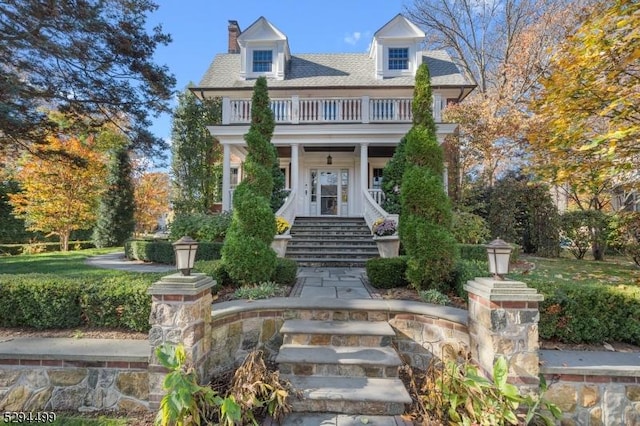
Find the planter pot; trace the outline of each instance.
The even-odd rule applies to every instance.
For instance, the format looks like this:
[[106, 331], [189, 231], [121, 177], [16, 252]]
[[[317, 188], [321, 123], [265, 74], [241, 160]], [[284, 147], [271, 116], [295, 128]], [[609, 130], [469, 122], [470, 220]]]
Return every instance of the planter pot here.
[[374, 241], [376, 242], [380, 257], [384, 258], [399, 257], [400, 238], [396, 235], [392, 235], [390, 236], [374, 236]]
[[282, 258], [285, 257], [286, 249], [288, 241], [292, 238], [291, 235], [284, 234], [282, 235], [276, 235], [272, 243], [271, 244], [271, 248], [276, 252], [277, 256]]

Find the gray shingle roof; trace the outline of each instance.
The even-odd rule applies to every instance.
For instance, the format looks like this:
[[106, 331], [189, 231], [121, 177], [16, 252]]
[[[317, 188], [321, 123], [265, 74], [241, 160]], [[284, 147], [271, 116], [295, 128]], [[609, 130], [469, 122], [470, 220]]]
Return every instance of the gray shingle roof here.
[[[367, 53], [333, 53], [331, 54], [306, 54], [292, 55], [286, 71], [284, 80], [269, 80], [269, 87], [351, 87], [374, 86], [384, 87], [395, 86], [413, 86], [414, 78], [409, 76], [386, 78], [381, 80], [375, 79], [375, 66], [374, 62]], [[243, 80], [239, 79], [240, 63], [240, 54], [219, 54], [214, 59], [199, 84], [199, 88], [223, 89], [236, 88], [249, 88], [254, 86], [254, 80]], [[449, 86], [474, 85], [474, 83], [463, 74], [445, 51], [423, 51], [423, 61], [429, 65], [432, 86]]]

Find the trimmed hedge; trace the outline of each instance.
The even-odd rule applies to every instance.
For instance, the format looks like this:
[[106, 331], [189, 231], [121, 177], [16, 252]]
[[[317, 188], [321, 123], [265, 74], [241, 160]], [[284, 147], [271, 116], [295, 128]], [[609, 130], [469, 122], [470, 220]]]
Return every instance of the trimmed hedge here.
[[[241, 283], [234, 281], [229, 275], [226, 266], [222, 259], [207, 261], [197, 261], [195, 265], [195, 269], [200, 272], [210, 276], [216, 281], [218, 286], [226, 286], [240, 287]], [[297, 264], [294, 260], [285, 258], [277, 258], [276, 263], [276, 268], [271, 280], [281, 285], [292, 285], [295, 283], [297, 274]]]
[[0, 327], [32, 327], [38, 329], [60, 328], [65, 329], [85, 325], [97, 327], [109, 327], [127, 329], [144, 332], [149, 330], [148, 318], [150, 314], [151, 298], [146, 292], [151, 283], [149, 276], [136, 278], [129, 276], [101, 278], [75, 278], [61, 277], [45, 274], [31, 274], [29, 275], [0, 275]]
[[[460, 253], [460, 258], [466, 260], [484, 261], [488, 261], [487, 252], [485, 246], [481, 244], [458, 244], [458, 248]], [[514, 248], [511, 254], [510, 258], [511, 262], [517, 262], [519, 259], [519, 253], [521, 249], [520, 245], [513, 244], [509, 244]]]
[[624, 342], [636, 345], [640, 345], [640, 288], [635, 286], [621, 285], [614, 286], [598, 284], [590, 284], [577, 285], [573, 283], [542, 283], [533, 281], [526, 284], [537, 289], [544, 296], [544, 300], [540, 304], [540, 315], [539, 332], [541, 337], [545, 339], [556, 339], [562, 342], [573, 343], [600, 343], [604, 341], [615, 342]]
[[397, 287], [404, 287], [408, 286], [408, 282], [405, 276], [407, 265], [407, 258], [402, 256], [391, 258], [373, 258], [366, 261], [366, 271], [369, 282], [373, 287], [385, 289]]
[[[172, 242], [165, 240], [129, 240], [124, 244], [125, 256], [130, 259], [167, 264], [175, 264], [175, 257]], [[199, 242], [195, 260], [213, 260], [221, 258], [220, 254], [223, 243], [219, 242]]]
[[[38, 242], [40, 243], [18, 244], [0, 244], [0, 255], [10, 255], [31, 254], [49, 252], [55, 252], [60, 251], [60, 242]], [[69, 241], [69, 250], [82, 250], [91, 248], [95, 248], [95, 244], [91, 241]]]

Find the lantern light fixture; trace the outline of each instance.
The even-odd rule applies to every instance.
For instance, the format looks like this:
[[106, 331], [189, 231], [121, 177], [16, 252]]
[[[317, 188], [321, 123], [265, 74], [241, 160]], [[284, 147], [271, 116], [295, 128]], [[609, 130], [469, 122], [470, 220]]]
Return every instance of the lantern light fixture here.
[[513, 248], [507, 243], [498, 237], [498, 238], [491, 242], [485, 246], [487, 250], [489, 265], [489, 271], [496, 280], [504, 280], [504, 275], [509, 272], [509, 261]]
[[194, 266], [198, 243], [189, 236], [185, 236], [173, 243], [174, 253], [175, 253], [176, 269], [184, 276], [189, 276]]
[[327, 157], [327, 165], [332, 165], [332, 156], [329, 154]]

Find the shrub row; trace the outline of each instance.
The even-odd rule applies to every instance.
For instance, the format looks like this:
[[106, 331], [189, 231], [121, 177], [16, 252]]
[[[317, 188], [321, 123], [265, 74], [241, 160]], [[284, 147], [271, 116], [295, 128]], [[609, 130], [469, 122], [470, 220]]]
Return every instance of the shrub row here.
[[[239, 287], [242, 283], [233, 280], [228, 273], [226, 266], [222, 260], [196, 261], [195, 269], [200, 272], [210, 276], [217, 281], [217, 286], [228, 286]], [[276, 258], [276, 268], [270, 280], [281, 285], [292, 285], [296, 282], [297, 268], [297, 264], [294, 260], [285, 258]]]
[[[175, 264], [175, 257], [173, 247], [171, 242], [167, 240], [129, 240], [124, 244], [125, 256], [129, 259], [139, 260], [167, 264]], [[220, 258], [220, 253], [223, 243], [219, 242], [199, 242], [195, 260], [214, 260]]]
[[[31, 254], [60, 251], [60, 242], [38, 242], [40, 243], [18, 244], [0, 244], [0, 255], [10, 255]], [[69, 250], [82, 250], [96, 247], [92, 241], [69, 241]]]
[[540, 305], [540, 319], [539, 328], [540, 336], [545, 339], [556, 339], [563, 342], [572, 343], [595, 343], [619, 341], [637, 345], [640, 344], [640, 288], [623, 285], [613, 286], [598, 284], [589, 284], [578, 285], [571, 283], [542, 283], [534, 281], [526, 284], [537, 289], [544, 297], [544, 301]]
[[28, 275], [0, 275], [0, 327], [32, 327], [38, 329], [60, 328], [64, 329], [82, 326], [121, 328], [144, 332], [148, 331], [151, 300], [147, 290], [152, 280], [147, 276], [114, 276], [106, 278], [76, 278], [62, 277], [44, 274], [32, 274]]
[[[406, 287], [409, 283], [405, 275], [407, 264], [407, 256], [400, 256], [393, 258], [377, 258], [369, 259], [366, 264], [366, 268], [367, 276], [371, 285], [376, 288], [386, 289], [397, 287]], [[466, 282], [476, 277], [483, 276], [488, 276], [488, 269], [486, 259], [480, 260], [473, 260], [461, 259], [456, 262], [455, 268], [449, 282], [443, 284], [440, 288], [449, 288], [455, 291], [458, 296], [466, 297], [466, 291], [462, 288]]]

